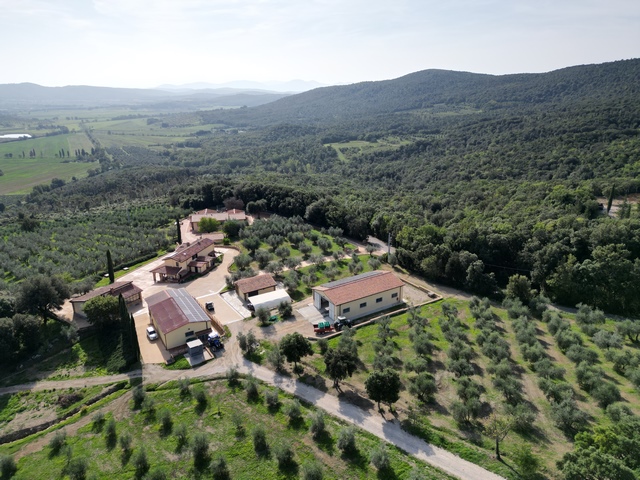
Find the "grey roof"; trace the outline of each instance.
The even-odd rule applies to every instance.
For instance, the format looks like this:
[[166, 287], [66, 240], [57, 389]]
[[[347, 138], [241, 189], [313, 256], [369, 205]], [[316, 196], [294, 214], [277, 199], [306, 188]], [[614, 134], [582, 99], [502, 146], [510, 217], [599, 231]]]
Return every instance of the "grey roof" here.
[[362, 279], [381, 274], [382, 272], [378, 270], [367, 272], [357, 275], [337, 280], [327, 283], [321, 285], [321, 287], [326, 288], [332, 288], [343, 285], [362, 280]]
[[166, 290], [179, 306], [180, 310], [186, 315], [190, 322], [204, 322], [209, 320], [208, 315], [203, 310], [196, 300], [184, 289], [168, 289]]

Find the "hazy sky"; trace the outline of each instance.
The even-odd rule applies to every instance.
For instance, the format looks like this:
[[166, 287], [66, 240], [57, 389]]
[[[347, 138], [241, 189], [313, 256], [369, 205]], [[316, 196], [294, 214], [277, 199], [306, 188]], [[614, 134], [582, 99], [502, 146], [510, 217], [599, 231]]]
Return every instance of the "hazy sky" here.
[[419, 70], [435, 68], [497, 74], [548, 71], [567, 66], [640, 57], [640, 0], [0, 0], [0, 83], [32, 82], [50, 86], [81, 84], [126, 87], [152, 87], [166, 83], [212, 82], [219, 83], [235, 80], [278, 81], [301, 79], [331, 84], [395, 78]]

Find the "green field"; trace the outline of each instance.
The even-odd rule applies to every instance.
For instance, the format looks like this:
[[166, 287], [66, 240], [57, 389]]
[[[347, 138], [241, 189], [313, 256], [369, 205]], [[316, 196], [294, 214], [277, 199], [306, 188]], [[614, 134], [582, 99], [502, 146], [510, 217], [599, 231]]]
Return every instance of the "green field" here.
[[[69, 460], [85, 459], [87, 463], [87, 478], [121, 479], [142, 478], [146, 472], [136, 472], [136, 457], [144, 449], [148, 462], [148, 477], [161, 469], [171, 479], [214, 478], [208, 462], [223, 455], [232, 479], [299, 479], [309, 463], [319, 464], [325, 479], [368, 479], [372, 478], [405, 479], [418, 473], [426, 480], [451, 479], [447, 475], [423, 464], [394, 447], [386, 446], [390, 463], [388, 468], [378, 472], [369, 461], [369, 453], [381, 443], [378, 439], [359, 430], [355, 432], [356, 451], [344, 454], [336, 446], [340, 430], [346, 426], [325, 414], [325, 432], [314, 439], [309, 430], [314, 409], [302, 404], [298, 419], [291, 420], [284, 412], [293, 399], [280, 391], [278, 407], [267, 407], [265, 396], [273, 388], [259, 385], [258, 396], [249, 400], [242, 386], [228, 387], [226, 380], [192, 385], [187, 395], [180, 392], [175, 382], [155, 391], [148, 391], [142, 408], [134, 409], [130, 394], [106, 405], [102, 410], [105, 415], [103, 422], [94, 422], [94, 414], [90, 413], [65, 426], [67, 437], [61, 450], [55, 451], [49, 444], [54, 434], [40, 435], [0, 447], [0, 452], [16, 455], [18, 470], [14, 479], [64, 478]], [[197, 435], [204, 436], [208, 452], [199, 464], [195, 463], [191, 447]], [[255, 451], [252, 432], [257, 424], [262, 426], [266, 434], [267, 449]], [[281, 446], [289, 446], [292, 453], [290, 460], [279, 464], [276, 454]], [[176, 433], [186, 426], [186, 442], [180, 443]], [[109, 437], [106, 426], [115, 418], [115, 434]], [[123, 449], [120, 440], [127, 436], [131, 440], [129, 449]]]
[[[92, 146], [90, 141], [84, 133], [71, 134], [36, 138], [18, 141], [0, 143], [0, 169], [4, 173], [0, 178], [0, 195], [29, 193], [34, 186], [40, 184], [48, 184], [54, 177], [69, 181], [74, 177], [78, 178], [86, 176], [88, 170], [97, 166], [97, 162], [91, 163], [69, 161], [74, 160], [73, 153], [76, 149], [90, 150]], [[72, 157], [63, 159], [56, 156], [61, 149], [69, 151]], [[29, 157], [29, 153], [33, 148], [36, 153], [36, 157]], [[10, 154], [13, 158], [5, 158]], [[26, 158], [21, 158], [24, 152]]]

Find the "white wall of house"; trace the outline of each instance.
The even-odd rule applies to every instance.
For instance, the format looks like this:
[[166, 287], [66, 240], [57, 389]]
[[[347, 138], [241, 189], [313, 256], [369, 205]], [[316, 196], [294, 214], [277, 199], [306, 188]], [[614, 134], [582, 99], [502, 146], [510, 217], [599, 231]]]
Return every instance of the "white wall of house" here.
[[[399, 287], [377, 294], [337, 306], [337, 316], [343, 316], [349, 319], [356, 319], [394, 306], [402, 302], [402, 293], [403, 287]], [[335, 317], [329, 316], [333, 319]]]
[[[206, 330], [210, 327], [209, 322], [191, 322], [171, 332], [165, 333], [159, 328], [155, 321], [153, 321], [154, 325], [162, 340], [166, 348], [170, 349], [184, 345], [189, 341], [195, 339], [195, 331], [196, 332]], [[194, 335], [187, 337], [186, 332], [193, 332]]]

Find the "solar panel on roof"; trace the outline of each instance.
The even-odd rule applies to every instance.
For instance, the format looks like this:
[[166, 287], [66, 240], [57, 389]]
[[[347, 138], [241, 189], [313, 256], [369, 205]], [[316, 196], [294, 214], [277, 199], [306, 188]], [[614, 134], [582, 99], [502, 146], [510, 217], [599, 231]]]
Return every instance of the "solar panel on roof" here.
[[195, 299], [187, 292], [181, 289], [169, 289], [168, 292], [178, 305], [179, 307], [191, 322], [202, 322], [210, 320], [208, 316], [202, 309]]

